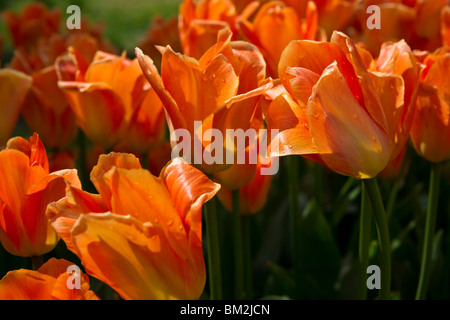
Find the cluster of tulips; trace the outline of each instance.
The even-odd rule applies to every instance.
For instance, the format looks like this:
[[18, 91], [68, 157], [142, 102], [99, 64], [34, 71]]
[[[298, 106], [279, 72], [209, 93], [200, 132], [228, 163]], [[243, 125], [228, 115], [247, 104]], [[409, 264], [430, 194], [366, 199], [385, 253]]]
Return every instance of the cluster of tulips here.
[[[35, 2], [25, 6], [20, 13], [2, 12], [2, 16], [15, 47], [11, 61], [1, 61], [0, 77], [0, 242], [9, 254], [31, 258], [34, 270], [10, 270], [0, 281], [0, 299], [100, 299], [90, 285], [89, 275], [110, 286], [122, 299], [223, 299], [223, 267], [219, 235], [224, 233], [233, 249], [233, 299], [256, 298], [252, 296], [251, 263], [245, 242], [250, 230], [242, 226], [244, 216], [258, 213], [267, 203], [274, 176], [261, 173], [274, 161], [287, 155], [286, 171], [289, 194], [291, 267], [294, 299], [304, 283], [300, 246], [314, 247], [314, 243], [299, 244], [301, 226], [298, 179], [299, 159], [330, 172], [362, 181], [359, 239], [358, 298], [366, 298], [372, 218], [376, 225], [381, 277], [379, 299], [391, 299], [391, 242], [388, 217], [377, 182], [377, 175], [396, 177], [406, 174], [408, 146], [430, 163], [429, 196], [416, 298], [427, 298], [441, 178], [445, 161], [450, 159], [450, 4], [448, 0], [289, 0], [279, 1], [183, 0], [174, 19], [156, 19], [131, 59], [104, 40], [101, 29], [83, 20], [81, 29], [61, 30], [62, 13]], [[236, 159], [244, 152], [247, 159], [254, 144], [241, 150], [230, 146], [227, 130], [267, 129], [267, 150], [255, 163], [195, 162], [172, 156], [173, 133], [182, 130], [201, 142], [200, 149], [192, 147], [191, 154], [203, 153], [212, 143], [202, 134], [212, 128], [223, 132], [222, 151], [231, 149]], [[43, 259], [60, 241], [81, 261], [80, 286], [73, 288], [66, 283], [72, 276], [66, 269], [75, 262], [57, 258]], [[232, 217], [232, 229], [224, 230], [217, 218], [218, 200]], [[376, 5], [380, 28], [367, 28], [368, 6]], [[31, 136], [12, 136], [25, 126]]]

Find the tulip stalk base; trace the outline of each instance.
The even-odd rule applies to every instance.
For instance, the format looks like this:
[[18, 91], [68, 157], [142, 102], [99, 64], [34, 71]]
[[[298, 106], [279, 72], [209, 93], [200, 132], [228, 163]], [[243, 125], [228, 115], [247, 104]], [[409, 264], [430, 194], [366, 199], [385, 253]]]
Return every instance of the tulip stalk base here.
[[222, 286], [221, 273], [220, 254], [219, 235], [219, 231], [217, 217], [215, 198], [213, 198], [204, 205], [205, 214], [206, 230], [207, 241], [208, 269], [208, 273], [210, 289], [210, 300], [222, 300]]
[[359, 243], [359, 269], [358, 282], [357, 299], [364, 300], [367, 298], [367, 286], [366, 282], [367, 274], [367, 268], [369, 264], [369, 247], [371, 239], [371, 222], [372, 208], [370, 202], [369, 196], [363, 182], [362, 186], [361, 201], [360, 226]]
[[39, 256], [31, 256], [31, 258], [33, 270], [38, 270], [43, 264], [43, 256], [41, 255], [37, 255]]
[[295, 285], [297, 292], [300, 286], [300, 267], [301, 263], [298, 251], [299, 235], [299, 223], [300, 211], [298, 201], [298, 195], [299, 191], [298, 184], [298, 167], [299, 165], [297, 156], [291, 155], [288, 159], [288, 169], [287, 176], [288, 174], [289, 197], [290, 215], [291, 237], [291, 254], [294, 273]]
[[235, 288], [235, 299], [243, 299], [244, 285], [243, 287], [244, 279], [244, 265], [243, 252], [242, 231], [241, 224], [240, 209], [239, 190], [232, 190], [232, 227], [234, 254], [234, 266]]
[[381, 259], [380, 265], [381, 281], [381, 286], [379, 296], [379, 300], [386, 300], [390, 299], [391, 281], [391, 247], [388, 222], [386, 213], [376, 178], [372, 178], [363, 180], [364, 186], [368, 194], [372, 207], [372, 211], [375, 219], [380, 249]]
[[424, 243], [423, 247], [421, 267], [418, 286], [416, 294], [416, 300], [420, 300], [425, 299], [429, 283], [430, 277], [432, 252], [434, 233], [436, 226], [437, 210], [439, 194], [441, 174], [442, 174], [442, 163], [432, 163], [431, 165], [429, 189], [427, 212], [425, 230]]

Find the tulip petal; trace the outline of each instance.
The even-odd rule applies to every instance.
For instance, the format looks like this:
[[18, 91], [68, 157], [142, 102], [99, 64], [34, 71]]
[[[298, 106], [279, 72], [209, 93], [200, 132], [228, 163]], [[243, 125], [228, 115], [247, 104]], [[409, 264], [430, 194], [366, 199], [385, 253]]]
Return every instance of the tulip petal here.
[[204, 267], [199, 270], [190, 268], [190, 261], [182, 259], [172, 251], [162, 231], [150, 225], [145, 226], [129, 216], [121, 216], [108, 213], [104, 214], [87, 214], [81, 216], [73, 230], [73, 242], [85, 267], [88, 272], [111, 286], [125, 299], [196, 299], [200, 296], [205, 280], [205, 272]]
[[16, 124], [24, 101], [27, 93], [31, 86], [32, 82], [32, 78], [18, 71], [10, 69], [2, 69], [0, 72], [0, 114], [2, 115], [0, 118], [0, 146], [5, 144], [10, 136]]
[[51, 300], [53, 287], [56, 279], [48, 275], [31, 270], [21, 269], [20, 270], [10, 271], [0, 282], [0, 300]]
[[66, 193], [66, 197], [56, 202], [50, 203], [47, 208], [46, 214], [53, 227], [57, 233], [63, 240], [65, 242], [68, 249], [77, 254], [76, 249], [72, 242], [71, 232], [80, 215], [80, 214], [93, 213], [103, 213], [109, 210], [101, 196], [97, 194], [90, 194], [78, 188], [68, 185]]
[[[102, 84], [92, 84], [73, 82], [65, 82], [59, 81], [58, 85], [65, 93], [71, 107], [77, 119], [77, 123], [83, 130], [91, 141], [106, 148], [112, 146], [116, 141], [120, 132], [125, 114], [125, 110], [121, 98], [110, 88]], [[109, 120], [102, 120], [106, 118]]]
[[173, 203], [184, 224], [185, 231], [189, 236], [189, 241], [191, 246], [198, 247], [202, 247], [202, 207], [204, 203], [212, 198], [219, 190], [220, 186], [212, 181], [202, 172], [178, 158], [176, 158], [169, 163], [161, 172], [160, 178], [161, 178], [168, 190]]
[[177, 103], [168, 91], [164, 88], [162, 84], [162, 80], [159, 75], [157, 70], [152, 61], [149, 57], [143, 54], [142, 50], [136, 47], [135, 52], [138, 61], [140, 66], [147, 80], [155, 91], [170, 116], [167, 120], [170, 130], [178, 128], [186, 128], [186, 122], [179, 109]]
[[411, 130], [411, 139], [417, 152], [427, 160], [433, 162], [439, 162], [450, 159], [450, 149], [448, 143], [443, 145], [442, 141], [449, 141], [450, 137], [450, 103], [448, 98], [445, 100], [436, 87], [421, 82], [417, 99], [417, 105], [416, 112]]
[[[351, 63], [355, 76], [352, 80], [358, 82], [360, 88], [356, 93], [353, 89], [352, 91], [362, 107], [364, 107], [378, 125], [385, 130], [388, 131], [387, 121], [381, 105], [376, 91], [371, 81], [371, 77], [357, 49], [351, 39], [341, 32], [337, 32], [335, 31], [331, 38], [331, 42], [336, 43]], [[351, 90], [354, 87], [350, 86]]]
[[[185, 224], [184, 217], [179, 215], [173, 206], [171, 198], [163, 182], [148, 171], [141, 168], [132, 168], [139, 164], [138, 160], [132, 155], [112, 153], [107, 156], [100, 156], [99, 163], [93, 170], [91, 174], [93, 183], [102, 196], [110, 206], [110, 210], [116, 214], [125, 215], [130, 215], [143, 223], [150, 222], [156, 226], [161, 226], [170, 242], [172, 246], [182, 258], [187, 251], [186, 244], [187, 234], [184, 226]], [[97, 174], [100, 170], [102, 168], [101, 173]], [[154, 198], [156, 194], [158, 198]], [[164, 212], [164, 215], [159, 213]]]
[[387, 135], [374, 121], [360, 105], [348, 87], [344, 77], [334, 62], [322, 75], [320, 80], [314, 88], [312, 98], [308, 101], [307, 110], [308, 120], [314, 141], [319, 151], [325, 150], [331, 150], [332, 154], [322, 154], [321, 157], [328, 167], [339, 173], [358, 178], [367, 178], [376, 176], [388, 163], [391, 152], [391, 145]]
[[442, 45], [445, 46], [450, 47], [450, 6], [446, 6], [442, 9], [441, 14], [441, 29]]
[[[208, 64], [204, 70], [200, 69], [199, 63], [195, 60], [191, 58], [177, 54], [169, 48], [165, 50], [162, 61], [162, 77], [165, 87], [171, 94], [176, 102], [181, 113], [185, 119], [190, 132], [194, 132], [194, 121], [200, 121], [204, 119], [214, 111], [219, 106], [231, 97], [235, 96], [238, 90], [239, 80], [232, 66], [226, 58], [222, 55], [218, 55]], [[169, 114], [171, 118], [174, 116]]]
[[[319, 152], [315, 146], [309, 129], [308, 120], [305, 111], [301, 109], [299, 105], [294, 101], [288, 93], [283, 93], [276, 98], [269, 106], [266, 114], [266, 118], [268, 134], [268, 141], [270, 141], [267, 152], [270, 157], [294, 154], [314, 154]], [[272, 129], [280, 130], [277, 135], [272, 136]]]

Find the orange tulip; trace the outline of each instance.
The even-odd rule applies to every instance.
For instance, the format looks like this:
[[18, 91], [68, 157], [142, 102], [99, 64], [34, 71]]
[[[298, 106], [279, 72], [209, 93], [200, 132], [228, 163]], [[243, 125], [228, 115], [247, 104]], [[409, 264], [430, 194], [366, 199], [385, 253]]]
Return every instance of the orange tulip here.
[[450, 139], [450, 90], [449, 86], [450, 64], [450, 49], [447, 47], [436, 50], [434, 53], [428, 55], [423, 62], [425, 66], [421, 73], [420, 86], [417, 101], [417, 107], [411, 131], [411, 138], [415, 149], [419, 155], [432, 162], [439, 162], [450, 159], [450, 146], [448, 142]]
[[184, 0], [179, 9], [179, 20], [178, 24], [179, 32], [179, 37], [182, 48], [185, 55], [198, 59], [212, 46], [216, 43], [218, 32], [222, 29], [227, 28], [231, 29], [234, 35], [233, 37], [236, 38], [237, 33], [235, 29], [235, 23], [237, 14], [234, 4], [229, 0], [202, 0], [195, 2], [192, 0]]
[[281, 54], [290, 41], [303, 39], [316, 40], [318, 32], [318, 23], [317, 8], [313, 2], [309, 2], [307, 8], [304, 19], [296, 13], [294, 9], [279, 1], [270, 1], [262, 6], [257, 13], [252, 22], [250, 22], [250, 17], [254, 15], [259, 6], [258, 2], [251, 3], [238, 18], [237, 25], [241, 34], [250, 42], [257, 46], [263, 54], [266, 60], [269, 75], [275, 78], [277, 77], [277, 67]]
[[[79, 271], [79, 273], [69, 273], [68, 268], [74, 264], [64, 259], [51, 258], [36, 271], [23, 269], [11, 271], [6, 274], [0, 282], [0, 300], [100, 300], [93, 291], [89, 289], [90, 285], [88, 276]], [[80, 284], [79, 289], [75, 286], [72, 288], [66, 284], [77, 282]]]
[[[441, 46], [441, 38], [440, 34], [441, 26], [441, 10], [448, 4], [448, 0], [425, 0], [421, 1], [413, 0], [365, 0], [360, 7], [359, 18], [360, 28], [362, 35], [362, 41], [372, 54], [377, 55], [382, 43], [389, 41], [399, 41], [403, 39], [414, 49], [429, 50], [434, 50]], [[372, 5], [377, 5], [380, 9], [379, 21], [380, 23], [380, 28], [371, 29], [367, 27], [367, 20], [374, 13], [366, 13], [367, 8]]]
[[149, 171], [142, 169], [137, 158], [130, 154], [113, 153], [100, 156], [97, 166], [91, 171], [91, 179], [100, 194], [91, 194], [74, 187], [68, 187], [66, 198], [49, 205], [47, 213], [55, 229], [65, 242], [68, 248], [80, 258], [88, 273], [108, 284], [125, 299], [198, 299], [205, 285], [206, 276], [202, 245], [202, 205], [216, 194], [219, 187], [198, 170], [178, 159], [167, 164], [158, 177], [153, 176]]
[[78, 33], [67, 37], [56, 34], [50, 38], [40, 41], [35, 48], [28, 50], [20, 47], [15, 50], [13, 58], [10, 64], [10, 67], [28, 74], [32, 76], [33, 82], [32, 87], [26, 98], [22, 114], [27, 125], [31, 131], [39, 133], [40, 137], [47, 147], [54, 148], [60, 148], [66, 146], [72, 142], [76, 136], [77, 132], [77, 127], [74, 115], [62, 91], [58, 88], [57, 81], [58, 81], [57, 72], [54, 64], [57, 57], [65, 53], [67, 49], [68, 44], [76, 45], [77, 48], [81, 47], [83, 56], [89, 58], [98, 47], [98, 45], [93, 38], [84, 33]]
[[396, 111], [391, 116], [396, 119], [398, 126], [396, 131], [393, 136], [394, 148], [391, 158], [395, 158], [400, 153], [408, 139], [414, 117], [416, 106], [416, 101], [419, 84], [419, 79], [420, 69], [413, 54], [411, 49], [405, 41], [402, 40], [395, 43], [385, 43], [381, 46], [380, 55], [370, 69], [372, 71], [381, 72], [387, 74], [398, 75], [402, 76], [404, 83], [404, 103], [405, 107]]
[[18, 120], [22, 107], [24, 101], [28, 91], [31, 87], [32, 79], [24, 73], [10, 69], [0, 69], [0, 115], [1, 113], [0, 122], [0, 148], [6, 143], [12, 132]]
[[292, 41], [284, 51], [280, 61], [279, 70], [280, 78], [288, 93], [281, 94], [269, 106], [266, 113], [268, 128], [279, 129], [279, 134], [270, 138], [269, 156], [279, 156], [293, 154], [306, 155], [339, 173], [361, 179], [375, 177], [387, 164], [393, 155], [395, 133], [398, 127], [398, 118], [393, 115], [403, 114], [404, 82], [401, 76], [371, 72], [367, 70], [357, 49], [351, 40], [341, 32], [334, 32], [330, 42]]
[[359, 0], [286, 0], [282, 0], [288, 5], [294, 8], [299, 16], [304, 16], [307, 9], [308, 3], [309, 1], [314, 2], [317, 7], [318, 15], [318, 23], [324, 30], [329, 37], [335, 29], [336, 30], [343, 31], [351, 22], [359, 3]]
[[60, 80], [57, 85], [63, 90], [76, 119], [78, 125], [92, 142], [105, 148], [109, 148], [121, 142], [140, 152], [146, 151], [154, 144], [162, 138], [164, 127], [163, 108], [161, 103], [154, 93], [153, 89], [146, 84], [137, 60], [128, 60], [124, 55], [118, 56], [99, 51], [90, 65], [80, 56], [75, 49], [70, 54], [57, 60], [57, 68]]
[[450, 47], [450, 6], [446, 6], [442, 9], [441, 14], [441, 29], [442, 45], [445, 46]]
[[41, 255], [48, 252], [54, 248], [59, 240], [55, 232], [50, 225], [45, 213], [47, 203], [61, 199], [65, 194], [66, 180], [77, 186], [81, 186], [74, 170], [65, 170], [49, 173], [49, 166], [45, 149], [36, 133], [28, 141], [20, 137], [16, 137], [9, 140], [6, 149], [0, 152], [0, 240], [4, 248], [12, 254], [20, 256], [28, 256]]
[[[164, 105], [172, 138], [182, 132], [182, 147], [187, 146], [182, 151], [190, 153], [183, 155], [187, 161], [201, 168], [204, 172], [211, 173], [229, 168], [234, 163], [227, 163], [225, 156], [229, 148], [232, 155], [236, 156], [235, 144], [230, 144], [227, 129], [233, 130], [240, 129], [245, 131], [251, 127], [251, 123], [259, 98], [264, 91], [272, 85], [270, 80], [266, 80], [264, 59], [257, 49], [249, 43], [243, 42], [231, 42], [232, 33], [227, 28], [219, 32], [217, 44], [209, 49], [198, 61], [192, 58], [177, 54], [169, 47], [163, 49], [162, 65], [160, 78], [150, 58], [146, 56], [137, 48], [136, 53], [142, 69], [145, 75]], [[222, 135], [215, 144], [211, 143], [212, 138], [206, 135], [214, 129], [219, 131]], [[205, 153], [209, 154], [212, 159], [205, 160]]]

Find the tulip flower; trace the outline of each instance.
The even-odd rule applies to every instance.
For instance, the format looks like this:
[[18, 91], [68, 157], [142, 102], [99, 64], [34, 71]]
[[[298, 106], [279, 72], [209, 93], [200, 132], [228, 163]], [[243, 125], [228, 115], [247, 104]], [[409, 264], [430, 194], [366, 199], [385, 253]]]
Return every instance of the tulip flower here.
[[125, 299], [198, 299], [203, 290], [206, 277], [202, 246], [202, 205], [218, 192], [219, 186], [211, 181], [201, 172], [179, 159], [172, 160], [162, 171], [159, 177], [153, 176], [149, 171], [142, 169], [137, 158], [130, 154], [111, 153], [107, 155], [102, 155], [91, 173], [91, 179], [100, 194], [91, 194], [72, 186], [68, 187], [67, 196], [59, 201], [49, 205], [47, 213], [56, 231], [66, 243], [67, 247], [79, 257], [88, 273], [108, 284]]
[[443, 143], [443, 141], [447, 141], [450, 137], [449, 112], [450, 108], [448, 80], [450, 68], [449, 48], [441, 48], [426, 57], [423, 62], [425, 68], [421, 73], [420, 86], [417, 101], [417, 108], [411, 131], [411, 139], [415, 149], [419, 155], [431, 162], [437, 163], [450, 159], [450, 147], [448, 143]]
[[[448, 0], [425, 0], [421, 1], [411, 0], [405, 0], [399, 1], [395, 0], [366, 0], [361, 3], [359, 15], [360, 27], [362, 35], [362, 41], [372, 54], [377, 55], [382, 43], [389, 41], [399, 41], [403, 39], [414, 49], [427, 50], [434, 50], [441, 46], [441, 38], [440, 34], [441, 24], [441, 10], [448, 4]], [[374, 12], [366, 12], [367, 8], [372, 5], [376, 5], [379, 9], [379, 16], [380, 28], [367, 28], [367, 22]]]
[[[228, 169], [235, 161], [236, 150], [234, 143], [230, 144], [227, 130], [241, 129], [245, 131], [251, 127], [251, 121], [259, 98], [264, 91], [272, 86], [271, 82], [265, 80], [265, 65], [263, 57], [255, 47], [245, 42], [231, 42], [231, 30], [225, 29], [219, 33], [217, 44], [209, 49], [198, 61], [192, 58], [177, 54], [169, 47], [163, 49], [162, 65], [160, 77], [150, 58], [146, 56], [137, 48], [136, 54], [146, 77], [163, 103], [167, 116], [167, 120], [171, 133], [172, 141], [180, 139], [182, 142], [172, 148], [178, 147], [184, 152], [183, 157], [189, 162], [197, 166], [207, 173]], [[207, 132], [220, 133], [211, 144], [212, 138], [207, 136]], [[234, 158], [228, 163], [225, 158], [228, 148]]]
[[51, 258], [36, 271], [23, 269], [8, 272], [0, 281], [0, 300], [100, 300], [93, 291], [89, 289], [90, 285], [88, 276], [83, 274], [81, 270], [73, 268], [76, 272], [72, 273], [71, 268], [76, 266], [70, 262], [64, 259]]
[[184, 0], [179, 9], [179, 18], [178, 27], [181, 46], [185, 55], [198, 59], [212, 46], [216, 43], [218, 33], [221, 29], [228, 28], [233, 32], [235, 40], [237, 33], [235, 26], [237, 13], [234, 4], [229, 0], [202, 0], [195, 2], [192, 0]]
[[[238, 18], [237, 24], [240, 32], [247, 40], [257, 46], [263, 54], [267, 62], [268, 74], [276, 79], [277, 75], [277, 67], [281, 54], [290, 41], [303, 39], [316, 40], [318, 32], [318, 23], [317, 8], [313, 2], [309, 2], [307, 8], [304, 19], [296, 13], [294, 9], [279, 1], [270, 1], [259, 8], [259, 3], [255, 2], [251, 3]], [[253, 16], [258, 8], [259, 9], [251, 23], [250, 17]]]
[[384, 43], [381, 47], [380, 54], [375, 63], [369, 70], [386, 74], [398, 75], [402, 76], [404, 83], [404, 108], [395, 112], [392, 117], [398, 120], [398, 126], [393, 138], [394, 148], [391, 157], [393, 160], [401, 152], [409, 136], [416, 108], [416, 100], [419, 84], [419, 79], [420, 69], [411, 49], [405, 41], [403, 40], [393, 43]]
[[16, 124], [20, 114], [24, 100], [32, 84], [32, 79], [24, 73], [10, 69], [0, 69], [0, 95], [1, 99], [0, 108], [0, 146], [3, 146], [9, 138]]
[[58, 86], [62, 89], [76, 118], [77, 124], [92, 142], [105, 148], [109, 148], [119, 143], [123, 142], [140, 152], [146, 151], [154, 144], [162, 138], [164, 127], [163, 109], [161, 103], [151, 88], [146, 84], [137, 60], [128, 60], [124, 55], [118, 56], [99, 51], [89, 65], [75, 49], [69, 55], [59, 58], [56, 64], [59, 78]]
[[63, 170], [49, 173], [49, 165], [45, 149], [36, 133], [28, 141], [20, 137], [16, 137], [9, 140], [6, 149], [0, 151], [0, 240], [4, 248], [12, 254], [20, 256], [39, 256], [52, 250], [56, 245], [59, 239], [55, 232], [50, 225], [45, 213], [47, 204], [60, 199], [65, 195], [66, 180], [76, 186], [81, 186], [74, 170]]
[[411, 139], [416, 152], [431, 163], [430, 167], [429, 194], [423, 247], [422, 252], [422, 260], [418, 286], [416, 293], [416, 299], [426, 299], [431, 270], [433, 241], [438, 211], [438, 204], [440, 189], [440, 182], [443, 169], [443, 162], [450, 159], [450, 147], [448, 143], [450, 136], [450, 104], [449, 93], [450, 51], [449, 47], [443, 47], [430, 54], [426, 53], [420, 57], [423, 61], [424, 67], [421, 73], [416, 112], [411, 130]]
[[[303, 155], [324, 165], [338, 173], [356, 178], [362, 179], [372, 205], [377, 224], [382, 257], [381, 270], [382, 268], [380, 298], [385, 299], [389, 298], [390, 286], [390, 242], [385, 211], [375, 178], [387, 165], [393, 156], [397, 145], [395, 136], [400, 125], [399, 115], [403, 114], [404, 102], [405, 83], [400, 75], [368, 71], [358, 50], [351, 40], [341, 32], [334, 32], [330, 42], [294, 41], [287, 46], [280, 59], [279, 70], [280, 78], [287, 92], [277, 97], [269, 106], [266, 113], [266, 121], [269, 128], [279, 129], [280, 133], [270, 138], [269, 156], [280, 156], [296, 154]], [[299, 261], [295, 256], [294, 265], [298, 267]], [[279, 152], [272, 151], [273, 143]], [[297, 187], [291, 187], [293, 195]], [[369, 231], [361, 230], [362, 235]], [[297, 202], [293, 200], [292, 207]], [[369, 249], [363, 248], [364, 253]], [[294, 225], [296, 220], [292, 217]]]
[[280, 78], [288, 93], [282, 94], [273, 101], [267, 110], [266, 119], [269, 128], [277, 128], [281, 131], [275, 138], [280, 151], [276, 154], [268, 154], [273, 156], [294, 154], [309, 155], [312, 159], [324, 164], [336, 172], [361, 179], [375, 177], [387, 164], [393, 154], [394, 136], [398, 125], [398, 117], [391, 116], [403, 113], [404, 82], [401, 76], [371, 72], [367, 70], [353, 42], [342, 33], [335, 32], [330, 43], [303, 41], [292, 41], [283, 53], [279, 67]]

